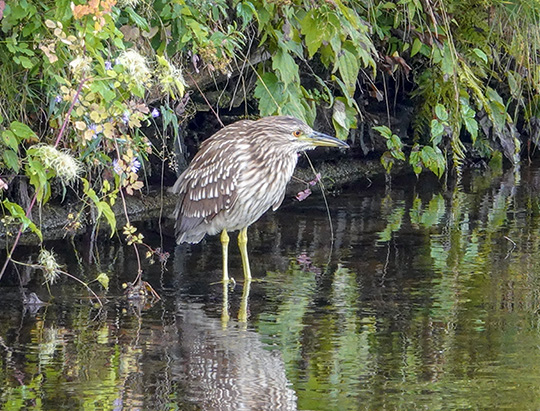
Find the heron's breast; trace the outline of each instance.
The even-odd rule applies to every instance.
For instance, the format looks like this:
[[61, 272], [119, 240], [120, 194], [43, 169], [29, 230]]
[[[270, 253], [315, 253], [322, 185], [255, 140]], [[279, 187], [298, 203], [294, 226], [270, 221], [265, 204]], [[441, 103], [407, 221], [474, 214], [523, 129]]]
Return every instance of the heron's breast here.
[[231, 221], [240, 222], [237, 228], [242, 228], [253, 223], [257, 220], [271, 207], [281, 199], [292, 176], [296, 164], [297, 156], [282, 156], [274, 159], [274, 161], [261, 164], [258, 166], [243, 170], [238, 177], [238, 197], [235, 206], [228, 212]]

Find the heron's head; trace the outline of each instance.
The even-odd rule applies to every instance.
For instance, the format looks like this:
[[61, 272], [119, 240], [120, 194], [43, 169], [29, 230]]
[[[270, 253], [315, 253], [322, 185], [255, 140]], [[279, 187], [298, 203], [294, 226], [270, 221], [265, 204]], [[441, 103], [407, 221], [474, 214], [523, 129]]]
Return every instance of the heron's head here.
[[301, 151], [313, 149], [319, 146], [330, 147], [349, 148], [348, 144], [334, 137], [315, 131], [302, 121], [296, 118], [288, 116], [274, 116], [272, 117], [265, 117], [257, 120], [254, 124], [259, 130], [261, 137], [278, 141], [282, 144], [287, 145], [297, 151]]

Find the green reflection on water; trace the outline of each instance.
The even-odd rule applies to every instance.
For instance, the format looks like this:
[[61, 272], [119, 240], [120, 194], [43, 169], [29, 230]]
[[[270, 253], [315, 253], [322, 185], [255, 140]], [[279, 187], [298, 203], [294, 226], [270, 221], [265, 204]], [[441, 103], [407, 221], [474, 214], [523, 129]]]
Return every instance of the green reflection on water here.
[[[438, 193], [425, 201], [416, 195], [410, 200], [392, 200], [392, 193], [383, 197], [381, 211], [387, 223], [376, 234], [377, 244], [416, 254], [420, 263], [428, 255], [430, 263], [418, 268], [417, 277], [405, 285], [401, 318], [397, 319], [385, 314], [384, 301], [376, 301], [363, 294], [363, 282], [370, 282], [373, 273], [356, 273], [349, 268], [340, 266], [331, 273], [331, 287], [315, 291], [314, 274], [292, 267], [281, 276], [289, 281], [286, 294], [277, 289], [273, 298], [284, 301], [271, 321], [267, 315], [260, 315], [257, 330], [264, 335], [285, 335], [287, 330], [295, 330], [286, 338], [275, 338], [283, 353], [288, 376], [298, 396], [298, 408], [323, 410], [366, 409], [459, 409], [463, 408], [486, 409], [537, 409], [540, 405], [538, 394], [540, 387], [540, 332], [538, 312], [540, 291], [538, 202], [535, 193], [528, 193], [524, 198], [516, 199], [515, 175], [509, 174], [502, 182], [479, 195], [456, 190], [448, 200]], [[411, 231], [425, 239], [422, 247], [412, 250], [399, 243], [401, 231]], [[328, 299], [321, 307], [314, 302], [324, 292]], [[280, 332], [275, 332], [269, 324], [279, 324]], [[411, 201], [409, 209], [405, 205], [405, 201]]]
[[[233, 387], [252, 382], [248, 358], [261, 358], [261, 364], [283, 369], [266, 376], [284, 375], [295, 392], [298, 410], [416, 409], [539, 409], [540, 405], [540, 216], [537, 172], [530, 172], [524, 185], [512, 172], [496, 176], [479, 175], [452, 193], [406, 187], [352, 195], [335, 200], [337, 212], [336, 231], [339, 242], [331, 262], [327, 263], [328, 234], [324, 217], [277, 215], [270, 225], [277, 230], [283, 217], [281, 244], [272, 243], [274, 261], [257, 249], [271, 238], [266, 234], [254, 235], [252, 269], [271, 266], [262, 283], [252, 283], [247, 325], [231, 321], [226, 328], [220, 328], [221, 287], [211, 285], [215, 273], [219, 279], [219, 243], [211, 243], [181, 257], [189, 276], [170, 269], [164, 281], [177, 281], [178, 294], [164, 294], [163, 302], [137, 315], [112, 301], [99, 313], [84, 304], [51, 305], [31, 316], [8, 306], [0, 312], [0, 409], [199, 409], [204, 400], [195, 396], [206, 377], [222, 372]], [[242, 294], [236, 289], [229, 292], [231, 311], [236, 310]], [[218, 267], [213, 274], [200, 268], [200, 260]], [[130, 270], [111, 262], [110, 272]], [[189, 385], [192, 380], [199, 384], [198, 390]], [[284, 260], [283, 270], [274, 269]], [[271, 352], [267, 359], [261, 351]], [[223, 386], [207, 383], [216, 389]]]

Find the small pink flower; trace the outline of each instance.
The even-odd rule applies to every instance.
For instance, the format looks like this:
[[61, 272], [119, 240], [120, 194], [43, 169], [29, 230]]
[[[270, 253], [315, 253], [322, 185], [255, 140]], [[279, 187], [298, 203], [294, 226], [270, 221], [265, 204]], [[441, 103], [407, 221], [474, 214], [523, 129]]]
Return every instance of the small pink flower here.
[[296, 195], [296, 199], [299, 201], [303, 201], [304, 200], [310, 195], [311, 195], [312, 191], [308, 188], [300, 192]]
[[313, 180], [309, 182], [309, 185], [313, 186], [314, 185], [321, 180], [321, 174], [319, 173], [317, 173], [315, 177], [315, 179], [313, 179]]
[[311, 258], [305, 253], [301, 253], [295, 258], [297, 258], [297, 262], [301, 265], [308, 265], [308, 267], [311, 263]]
[[0, 179], [0, 190], [6, 190], [8, 189], [8, 185], [4, 180]]

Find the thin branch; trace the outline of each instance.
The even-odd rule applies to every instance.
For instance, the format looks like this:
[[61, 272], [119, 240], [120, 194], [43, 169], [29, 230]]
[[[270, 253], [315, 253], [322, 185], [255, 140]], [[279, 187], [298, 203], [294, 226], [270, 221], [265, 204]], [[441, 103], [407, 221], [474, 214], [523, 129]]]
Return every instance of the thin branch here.
[[220, 118], [218, 113], [215, 110], [208, 100], [205, 95], [200, 88], [197, 82], [190, 73], [186, 71], [186, 72], [190, 78], [194, 83], [197, 89], [201, 95], [204, 99], [207, 105], [214, 115], [222, 127], [224, 127], [224, 125]]
[[[69, 273], [62, 270], [57, 270], [55, 271], [66, 276], [76, 281], [85, 286], [85, 287], [98, 301], [98, 302], [102, 308], [104, 306], [103, 305], [100, 298], [89, 286], [89, 285], [73, 275]], [[20, 261], [12, 260], [13, 263], [24, 266], [42, 270], [45, 268], [41, 265], [37, 264], [32, 264], [24, 263]], [[49, 284], [49, 282], [46, 283]]]
[[[329, 206], [325, 192], [325, 188], [321, 177], [318, 181], [324, 201], [327, 213], [330, 231], [331, 239], [330, 250], [329, 254], [328, 263], [330, 263], [332, 256], [335, 239], [334, 236], [334, 232], [332, 220]], [[310, 159], [308, 155], [304, 151], [304, 154], [315, 176], [317, 175], [317, 171], [315, 169], [313, 164]]]
[[63, 274], [72, 279], [80, 283], [86, 287], [97, 300], [101, 307], [103, 307], [103, 302], [102, 304], [101, 300], [93, 290], [84, 282], [78, 278], [66, 272], [59, 270], [57, 271], [62, 274]]

